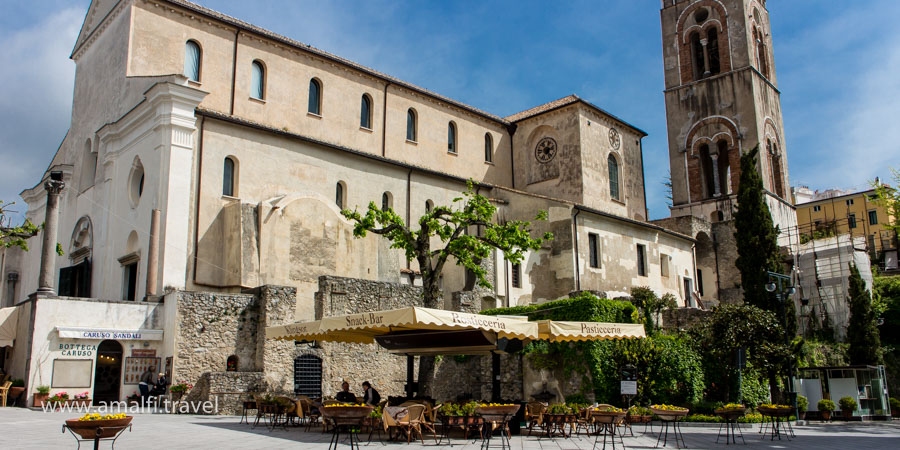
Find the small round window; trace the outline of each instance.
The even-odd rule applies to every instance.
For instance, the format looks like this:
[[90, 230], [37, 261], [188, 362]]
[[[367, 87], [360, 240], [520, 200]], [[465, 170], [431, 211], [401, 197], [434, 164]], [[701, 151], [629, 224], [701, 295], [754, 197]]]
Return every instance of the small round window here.
[[708, 10], [704, 8], [700, 8], [694, 13], [694, 17], [695, 21], [697, 24], [701, 24], [705, 21], [706, 21], [709, 16], [709, 12]]
[[131, 205], [133, 208], [137, 206], [143, 193], [145, 175], [143, 166], [139, 158], [136, 158], [132, 167], [129, 179], [129, 198]]

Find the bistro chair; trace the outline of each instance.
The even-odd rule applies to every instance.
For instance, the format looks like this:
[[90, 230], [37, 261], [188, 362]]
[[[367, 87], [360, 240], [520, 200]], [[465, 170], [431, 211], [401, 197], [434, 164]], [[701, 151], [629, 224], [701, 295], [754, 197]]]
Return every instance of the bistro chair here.
[[530, 437], [534, 427], [537, 426], [544, 428], [543, 419], [543, 415], [546, 411], [548, 407], [546, 404], [539, 402], [530, 402], [526, 404], [525, 415], [525, 419], [528, 425], [528, 433]]
[[12, 385], [12, 381], [5, 381], [0, 387], [0, 407], [5, 407], [7, 402], [8, 393], [10, 388]]
[[408, 412], [406, 416], [398, 421], [399, 428], [407, 437], [407, 442], [411, 442], [413, 432], [419, 433], [418, 434], [423, 445], [424, 445], [424, 439], [422, 431], [422, 425], [424, 418], [425, 406], [421, 404], [407, 406]]

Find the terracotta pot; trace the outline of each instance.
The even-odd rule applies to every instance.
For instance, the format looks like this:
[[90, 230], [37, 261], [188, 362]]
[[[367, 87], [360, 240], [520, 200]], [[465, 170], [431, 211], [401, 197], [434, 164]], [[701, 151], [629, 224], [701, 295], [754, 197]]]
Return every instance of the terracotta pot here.
[[831, 418], [832, 411], [820, 411], [820, 415], [823, 421], [829, 421]]
[[39, 393], [35, 393], [33, 396], [33, 406], [38, 407], [43, 407], [44, 405], [47, 401], [49, 397], [49, 393], [43, 394]]
[[134, 416], [127, 416], [122, 419], [97, 420], [91, 421], [80, 421], [77, 419], [66, 420], [66, 426], [84, 439], [94, 439], [97, 435], [97, 429], [101, 427], [105, 429], [101, 432], [100, 438], [106, 438], [113, 437], [121, 429], [129, 425]]
[[841, 410], [843, 418], [848, 420], [852, 418], [853, 416], [853, 410]]
[[24, 387], [10, 387], [9, 389], [8, 396], [7, 401], [8, 399], [8, 405], [12, 405], [14, 404], [9, 402], [13, 401], [18, 401], [19, 397], [21, 396], [25, 389]]

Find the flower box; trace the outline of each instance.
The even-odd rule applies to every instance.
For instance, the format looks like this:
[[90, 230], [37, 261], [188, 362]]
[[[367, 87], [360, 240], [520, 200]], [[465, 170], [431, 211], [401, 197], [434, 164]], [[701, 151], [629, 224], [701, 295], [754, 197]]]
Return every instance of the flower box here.
[[99, 438], [108, 438], [113, 437], [122, 429], [128, 426], [132, 420], [134, 416], [126, 416], [125, 418], [119, 419], [93, 420], [83, 421], [76, 419], [66, 420], [66, 426], [75, 433], [85, 439], [94, 439], [98, 437], [97, 432], [99, 428], [103, 428], [100, 433]]
[[688, 415], [689, 410], [685, 408], [673, 409], [666, 409], [656, 408], [651, 406], [650, 411], [664, 421], [674, 421], [684, 417]]
[[714, 414], [723, 418], [728, 421], [736, 420], [736, 419], [745, 415], [748, 408], [744, 407], [745, 408], [727, 408], [729, 409], [722, 408], [714, 410]]

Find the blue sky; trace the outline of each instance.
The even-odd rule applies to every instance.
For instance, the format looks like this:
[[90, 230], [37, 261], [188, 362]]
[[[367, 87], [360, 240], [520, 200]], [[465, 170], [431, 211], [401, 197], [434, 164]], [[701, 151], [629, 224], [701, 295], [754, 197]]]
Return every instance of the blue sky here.
[[[576, 1], [446, 1], [442, 2], [362, 1], [279, 1], [199, 0], [201, 4], [360, 63], [503, 117], [574, 92], [649, 133], [644, 140], [645, 177], [651, 219], [668, 216], [663, 183], [668, 167], [658, 0]], [[900, 167], [900, 28], [893, 23], [900, 14], [900, 2], [889, 0], [843, 2], [814, 0], [769, 0], [775, 61], [781, 92], [791, 185], [805, 184], [813, 188], [864, 188], [874, 176], [889, 177], [888, 167]], [[68, 59], [89, 2], [34, 0], [28, 3], [7, 1], [0, 5], [0, 149], [0, 199], [19, 201], [18, 192], [37, 183], [69, 126], [75, 63]]]

